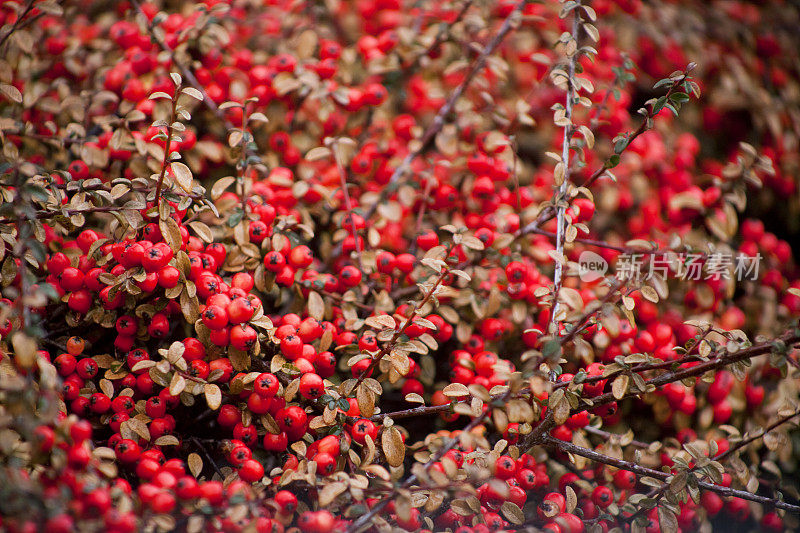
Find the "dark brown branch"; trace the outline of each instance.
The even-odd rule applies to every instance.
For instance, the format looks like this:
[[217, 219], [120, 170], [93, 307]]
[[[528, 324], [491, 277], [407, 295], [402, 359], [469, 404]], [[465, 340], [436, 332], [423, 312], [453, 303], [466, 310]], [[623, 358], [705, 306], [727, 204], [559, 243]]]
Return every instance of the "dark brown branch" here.
[[[641, 476], [646, 476], [665, 481], [671, 479], [673, 475], [659, 470], [650, 469], [631, 462], [611, 457], [583, 447], [545, 435], [543, 439], [543, 443], [557, 448], [565, 452], [584, 457], [591, 460], [629, 471]], [[698, 481], [698, 485], [701, 489], [714, 492], [724, 496], [740, 498], [791, 512], [800, 514], [800, 506], [787, 503], [774, 498], [770, 498], [731, 488], [702, 481]]]
[[158, 179], [155, 194], [155, 207], [158, 208], [160, 203], [161, 191], [167, 168], [170, 163], [170, 151], [173, 132], [173, 127], [172, 125], [176, 119], [177, 103], [181, 88], [179, 83], [175, 88], [175, 95], [172, 100], [171, 105], [171, 114], [168, 126], [167, 127], [167, 138], [165, 144], [164, 159], [163, 157], [162, 167]]
[[[376, 515], [391, 501], [396, 497], [401, 489], [408, 489], [417, 481], [418, 477], [416, 474], [412, 474], [399, 487], [394, 489], [378, 503], [374, 505], [370, 511], [360, 517], [348, 527], [347, 533], [355, 533], [361, 530], [368, 525], [372, 518]], [[426, 472], [433, 464], [442, 459], [446, 453], [457, 445], [460, 438], [456, 437], [451, 439], [435, 453], [423, 467]], [[487, 409], [481, 415], [474, 418], [462, 431], [462, 433], [469, 433], [484, 421], [491, 411], [491, 409]], [[507, 400], [511, 394], [510, 389], [504, 393], [502, 400]]]
[[35, 0], [28, 0], [24, 10], [19, 16], [13, 26], [9, 30], [9, 31], [0, 38], [0, 46], [1, 48], [8, 38], [25, 24], [28, 22], [23, 23], [24, 19], [31, 11], [33, 7]]
[[759, 432], [744, 439], [734, 444], [726, 451], [715, 456], [714, 461], [722, 461], [746, 446], [763, 437], [771, 431], [788, 422], [794, 418], [800, 415], [800, 411], [797, 411], [789, 415], [783, 416], [768, 426], [764, 428]]
[[[761, 355], [769, 353], [774, 349], [774, 341], [770, 341], [735, 352], [731, 352], [692, 367], [670, 371], [645, 381], [646, 386], [651, 386], [658, 388], [669, 383], [680, 381], [688, 378], [700, 376], [708, 372]], [[547, 417], [527, 436], [521, 447], [527, 449], [541, 442], [548, 432], [556, 426], [550, 409]], [[642, 394], [641, 392], [628, 392], [620, 398], [615, 398], [611, 391], [591, 399], [591, 404], [585, 401], [581, 402], [577, 409], [572, 410], [572, 414], [587, 409], [592, 409], [615, 401], [619, 401]], [[800, 342], [800, 333], [793, 331], [784, 334], [778, 340], [789, 346]]]

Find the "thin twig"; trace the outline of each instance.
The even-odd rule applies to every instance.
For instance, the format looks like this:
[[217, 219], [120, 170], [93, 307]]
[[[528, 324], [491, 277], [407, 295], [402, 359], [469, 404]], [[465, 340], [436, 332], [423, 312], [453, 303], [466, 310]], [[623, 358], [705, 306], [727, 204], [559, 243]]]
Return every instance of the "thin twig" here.
[[488, 58], [500, 44], [513, 27], [524, 7], [530, 0], [520, 0], [512, 11], [505, 19], [499, 31], [490, 42], [486, 45], [460, 85], [455, 89], [446, 102], [439, 110], [432, 123], [424, 133], [419, 143], [419, 147], [408, 154], [393, 172], [388, 183], [381, 192], [379, 197], [365, 214], [365, 219], [370, 219], [374, 214], [379, 204], [384, 203], [389, 194], [395, 189], [400, 179], [410, 168], [412, 162], [424, 152], [448, 120], [448, 116], [454, 108], [457, 101], [463, 94], [476, 76], [486, 65]]
[[19, 16], [14, 24], [5, 35], [0, 38], [0, 47], [2, 47], [5, 42], [12, 34], [23, 26], [23, 21], [33, 8], [35, 0], [28, 0], [25, 8]]
[[[568, 59], [568, 75], [567, 79], [565, 115], [564, 119], [567, 123], [564, 127], [562, 145], [561, 165], [563, 165], [563, 173], [562, 180], [553, 196], [553, 203], [556, 207], [557, 232], [556, 237], [556, 253], [562, 258], [563, 254], [566, 228], [565, 199], [571, 171], [570, 164], [570, 142], [575, 129], [572, 121], [573, 103], [577, 95], [574, 80], [577, 60], [579, 56], [577, 45]], [[561, 289], [564, 265], [561, 260], [556, 260], [553, 282], [554, 286], [553, 292], [554, 296], [550, 320], [553, 332], [558, 333], [559, 294]], [[581, 20], [580, 14], [581, 2], [577, 0], [577, 6], [573, 8], [573, 23], [571, 37], [571, 42], [578, 44]]]
[[[409, 488], [417, 481], [418, 477], [416, 474], [412, 474], [399, 487], [393, 488], [391, 492], [374, 505], [370, 511], [361, 516], [348, 527], [347, 533], [354, 533], [360, 531], [369, 524], [372, 518], [380, 512], [391, 501], [398, 495], [400, 490], [404, 490]], [[433, 455], [423, 467], [423, 471], [427, 472], [432, 465], [442, 459], [446, 453], [456, 446], [459, 441], [459, 437], [453, 437]], [[462, 434], [467, 434], [480, 425], [492, 410], [488, 409], [475, 418], [462, 430]], [[505, 401], [512, 394], [510, 389], [505, 392], [501, 401]]]
[[[629, 471], [641, 476], [648, 476], [664, 481], [671, 479], [673, 475], [659, 470], [652, 469], [627, 461], [608, 456], [600, 453], [553, 437], [546, 434], [543, 438], [543, 444], [548, 444], [565, 452], [584, 457], [591, 460]], [[795, 513], [800, 513], [800, 506], [791, 504], [772, 498], [768, 498], [747, 492], [702, 481], [698, 481], [699, 488], [726, 496], [744, 499]]]
[[176, 119], [177, 103], [180, 93], [180, 83], [175, 88], [175, 94], [171, 103], [171, 114], [168, 126], [167, 127], [167, 138], [165, 144], [165, 148], [162, 166], [158, 179], [155, 194], [155, 207], [158, 208], [160, 203], [161, 191], [167, 168], [170, 163], [170, 150], [173, 131], [173, 124]]

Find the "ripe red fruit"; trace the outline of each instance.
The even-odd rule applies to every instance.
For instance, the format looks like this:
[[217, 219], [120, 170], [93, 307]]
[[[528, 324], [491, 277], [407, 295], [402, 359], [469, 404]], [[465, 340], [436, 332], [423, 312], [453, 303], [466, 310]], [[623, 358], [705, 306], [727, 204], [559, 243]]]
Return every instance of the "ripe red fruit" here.
[[260, 395], [269, 398], [274, 397], [278, 391], [280, 384], [276, 376], [270, 373], [262, 373], [257, 377], [253, 383], [253, 391]]
[[298, 390], [303, 397], [307, 399], [315, 399], [323, 395], [325, 389], [323, 380], [319, 375], [312, 373], [306, 373], [301, 376]]
[[209, 305], [201, 314], [202, 321], [210, 330], [220, 330], [228, 325], [228, 316], [225, 308], [218, 305]]
[[516, 462], [509, 456], [504, 456], [499, 457], [496, 461], [494, 474], [497, 478], [505, 480], [513, 478], [516, 473]]
[[243, 463], [238, 472], [241, 479], [248, 482], [255, 482], [264, 477], [264, 468], [259, 461], [248, 459]]
[[632, 472], [624, 470], [619, 470], [614, 474], [613, 479], [614, 485], [618, 488], [624, 490], [629, 490], [633, 489], [636, 485], [637, 480], [636, 475]]
[[264, 437], [263, 442], [263, 446], [265, 450], [277, 452], [286, 452], [288, 445], [288, 437], [285, 431], [278, 434], [267, 433]]
[[255, 311], [255, 308], [252, 301], [246, 298], [235, 298], [227, 307], [227, 311], [230, 323], [233, 324], [240, 324], [249, 321], [252, 317]]
[[249, 351], [256, 342], [258, 338], [257, 333], [252, 327], [246, 324], [239, 324], [230, 328], [230, 340], [231, 346], [240, 351]]
[[289, 253], [288, 262], [292, 267], [297, 269], [302, 268], [306, 268], [311, 264], [313, 257], [311, 250], [306, 245], [301, 245], [293, 248]]

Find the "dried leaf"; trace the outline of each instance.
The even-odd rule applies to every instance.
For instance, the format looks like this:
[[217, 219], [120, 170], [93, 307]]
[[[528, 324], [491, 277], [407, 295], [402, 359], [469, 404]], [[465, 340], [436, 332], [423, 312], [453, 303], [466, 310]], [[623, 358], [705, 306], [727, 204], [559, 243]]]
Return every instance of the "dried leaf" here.
[[311, 291], [308, 297], [308, 315], [320, 321], [324, 319], [325, 306], [324, 302], [322, 298], [317, 292]]
[[203, 462], [201, 457], [196, 453], [190, 453], [187, 459], [188, 466], [191, 473], [194, 477], [198, 477], [202, 470], [203, 466]]
[[221, 404], [222, 397], [220, 388], [215, 384], [209, 384], [204, 384], [204, 392], [206, 399], [208, 405], [210, 409], [215, 410], [219, 408]]
[[405, 453], [405, 446], [400, 432], [394, 425], [383, 431], [381, 439], [383, 452], [386, 457], [389, 464], [394, 467], [397, 467], [403, 464]]
[[193, 179], [191, 170], [185, 164], [178, 162], [171, 163], [171, 167], [175, 180], [178, 184], [185, 192], [190, 193], [192, 192], [192, 183]]

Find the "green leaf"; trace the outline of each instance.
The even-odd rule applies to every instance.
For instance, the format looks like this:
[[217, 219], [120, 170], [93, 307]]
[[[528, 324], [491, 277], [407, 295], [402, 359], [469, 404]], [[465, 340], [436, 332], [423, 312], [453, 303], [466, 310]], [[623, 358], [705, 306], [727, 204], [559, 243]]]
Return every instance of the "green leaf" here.
[[238, 225], [242, 220], [244, 216], [244, 212], [241, 208], [237, 208], [230, 216], [227, 222], [227, 225], [232, 228]]
[[659, 80], [653, 87], [653, 89], [657, 89], [663, 86], [671, 85], [673, 83], [672, 79], [668, 78], [666, 78]]
[[659, 113], [664, 107], [667, 103], [667, 99], [666, 96], [661, 96], [663, 97], [658, 98], [654, 105], [652, 110], [652, 114], [655, 115]]
[[607, 168], [613, 168], [615, 167], [619, 164], [620, 160], [620, 155], [616, 154], [614, 154], [606, 161], [605, 166]]

